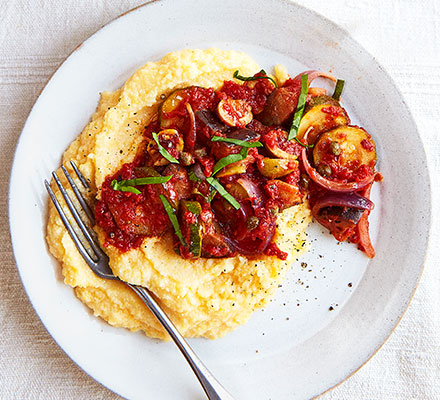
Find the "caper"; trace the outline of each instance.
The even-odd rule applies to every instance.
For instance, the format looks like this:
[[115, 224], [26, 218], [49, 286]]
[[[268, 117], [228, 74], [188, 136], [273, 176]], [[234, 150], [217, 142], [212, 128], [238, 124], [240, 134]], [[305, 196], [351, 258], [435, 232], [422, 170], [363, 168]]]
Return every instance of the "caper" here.
[[181, 152], [180, 155], [180, 160], [183, 166], [188, 166], [194, 163], [194, 159], [192, 155], [190, 153], [186, 152]]
[[203, 157], [207, 155], [207, 153], [206, 148], [202, 147], [203, 148], [195, 149], [194, 152], [195, 156], [198, 157]]
[[258, 226], [259, 222], [259, 221], [258, 217], [254, 216], [252, 216], [247, 219], [246, 224], [248, 230], [252, 230], [256, 228]]
[[272, 207], [274, 208], [270, 208], [270, 211], [272, 215], [277, 215], [279, 212], [279, 207]]
[[329, 146], [330, 151], [333, 155], [338, 156], [341, 154], [341, 151], [339, 143], [336, 141], [332, 141]]
[[301, 186], [302, 186], [307, 189], [309, 185], [310, 180], [308, 176], [306, 174], [302, 174], [301, 177], [300, 182]]
[[318, 173], [323, 176], [330, 176], [332, 173], [331, 167], [329, 165], [325, 164], [320, 164], [317, 169]]

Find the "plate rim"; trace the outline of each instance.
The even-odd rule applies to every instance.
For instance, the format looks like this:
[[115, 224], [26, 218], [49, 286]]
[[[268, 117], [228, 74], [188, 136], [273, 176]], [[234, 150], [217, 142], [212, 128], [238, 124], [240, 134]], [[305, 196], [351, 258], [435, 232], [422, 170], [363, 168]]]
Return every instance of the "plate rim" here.
[[[421, 279], [431, 242], [432, 222], [432, 176], [426, 153], [425, 145], [420, 134], [419, 125], [400, 88], [386, 68], [356, 39], [350, 34], [348, 30], [317, 11], [297, 3], [293, 0], [275, 0], [290, 6], [295, 6], [323, 20], [334, 29], [338, 30], [343, 33], [368, 56], [374, 61], [376, 65], [386, 77], [399, 95], [399, 99], [408, 113], [410, 119], [414, 125], [416, 134], [422, 145], [420, 149], [423, 155], [424, 171], [428, 179], [427, 184], [427, 192], [429, 196], [427, 203], [428, 207], [425, 209], [426, 215], [426, 233], [423, 259], [421, 264], [418, 268], [419, 271], [417, 281], [403, 310], [400, 314], [396, 316], [396, 321], [393, 327], [386, 336], [385, 340], [372, 350], [371, 354], [356, 368], [340, 381], [313, 397], [316, 398], [332, 390], [346, 381], [355, 374], [372, 359], [390, 338], [406, 313], [413, 299]], [[98, 28], [72, 50], [47, 79], [36, 99], [26, 119], [15, 146], [9, 178], [8, 193], [8, 215], [10, 239], [12, 246], [14, 260], [26, 295], [35, 313], [53, 340], [74, 363], [93, 380], [112, 392], [122, 397], [123, 395], [95, 378], [64, 349], [50, 332], [31, 299], [23, 280], [22, 273], [18, 265], [14, 235], [14, 228], [11, 213], [13, 208], [11, 195], [13, 183], [11, 179], [17, 166], [17, 152], [23, 139], [23, 133], [26, 129], [29, 118], [33, 113], [36, 105], [56, 74], [60, 72], [68, 59], [80, 49], [82, 45], [94, 38], [96, 34], [132, 12], [156, 3], [164, 3], [171, 2], [171, 0], [149, 0], [120, 14]]]

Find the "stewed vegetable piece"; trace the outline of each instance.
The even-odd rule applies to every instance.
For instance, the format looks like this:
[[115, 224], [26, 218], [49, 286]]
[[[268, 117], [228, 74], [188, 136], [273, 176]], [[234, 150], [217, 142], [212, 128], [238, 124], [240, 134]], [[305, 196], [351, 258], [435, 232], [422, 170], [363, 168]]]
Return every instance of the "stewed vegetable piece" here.
[[269, 255], [284, 259], [288, 255], [279, 249], [274, 241], [278, 213], [307, 199], [316, 220], [331, 231], [335, 238], [355, 242], [371, 258], [375, 253], [368, 236], [368, 215], [374, 205], [368, 198], [372, 183], [381, 177], [375, 172], [376, 146], [370, 135], [362, 128], [350, 125], [349, 117], [339, 102], [340, 84], [335, 98], [328, 96], [325, 89], [309, 87], [313, 79], [320, 76], [336, 81], [331, 75], [317, 71], [308, 71], [286, 80], [280, 88], [262, 71], [253, 77], [233, 76], [245, 82], [226, 81], [219, 90], [190, 86], [175, 90], [160, 104], [158, 114], [144, 131], [146, 151], [105, 181], [102, 192], [103, 200], [97, 207], [98, 222], [107, 232], [110, 242], [124, 251], [131, 246], [140, 245], [144, 236], [160, 236], [169, 230], [174, 233], [175, 250], [184, 258], [246, 256]]
[[[350, 124], [350, 121], [344, 109], [339, 106], [338, 102], [332, 99], [334, 101], [315, 105], [306, 112], [302, 119], [298, 130], [297, 137], [300, 141], [304, 136], [305, 132], [309, 130], [308, 139], [308, 144], [311, 145], [315, 144], [320, 135], [324, 132], [326, 132], [339, 126]], [[328, 96], [320, 96], [321, 100], [327, 101]]]
[[285, 130], [279, 129], [275, 129], [269, 131], [262, 140], [267, 150], [274, 156], [281, 159], [287, 159], [296, 160], [301, 152], [301, 146], [295, 141], [288, 141], [288, 134]]
[[[169, 164], [172, 158], [178, 159], [182, 151], [184, 146], [183, 138], [176, 129], [167, 129], [160, 131], [157, 135], [158, 143], [154, 138], [149, 141], [147, 148], [147, 152], [149, 156], [149, 164], [153, 166], [161, 166]], [[163, 148], [167, 152], [165, 153], [163, 152]], [[167, 153], [172, 157], [168, 157], [166, 153]], [[162, 148], [158, 148], [160, 144]]]
[[217, 113], [220, 119], [227, 125], [233, 127], [237, 127], [242, 128], [249, 124], [253, 118], [252, 109], [249, 103], [244, 100], [227, 98], [219, 102], [217, 108]]
[[270, 178], [279, 178], [285, 176], [289, 174], [298, 168], [298, 163], [296, 160], [282, 159], [263, 158], [257, 161], [257, 166], [260, 173], [264, 176]]
[[313, 158], [315, 167], [320, 174], [327, 177], [344, 178], [348, 181], [352, 180], [356, 180], [355, 177], [350, 178], [349, 174], [353, 174], [361, 168], [366, 168], [370, 169], [374, 168], [376, 161], [376, 150], [374, 141], [371, 137], [364, 129], [354, 126], [342, 126], [322, 134], [315, 146], [313, 150]]
[[196, 201], [182, 201], [180, 207], [180, 224], [183, 235], [188, 246], [181, 246], [180, 252], [185, 252], [186, 258], [196, 258], [200, 257], [202, 248], [202, 243], [204, 232], [204, 227], [201, 218], [202, 208], [200, 203]]

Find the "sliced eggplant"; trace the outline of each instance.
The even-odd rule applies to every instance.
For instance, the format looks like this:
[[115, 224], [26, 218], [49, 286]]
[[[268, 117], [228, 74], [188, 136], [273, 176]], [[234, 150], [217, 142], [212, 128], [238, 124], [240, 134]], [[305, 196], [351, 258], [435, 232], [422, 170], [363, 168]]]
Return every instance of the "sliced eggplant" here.
[[260, 187], [247, 177], [246, 176], [238, 179], [235, 182], [227, 184], [226, 187], [227, 191], [236, 199], [240, 201], [244, 201], [249, 200], [252, 204], [259, 205], [262, 201], [262, 194], [259, 188]]
[[175, 190], [178, 200], [186, 199], [190, 197], [192, 192], [192, 185], [189, 179], [189, 176], [185, 168], [179, 165], [175, 164], [169, 164], [164, 170], [162, 174], [164, 176], [172, 176], [171, 180], [164, 185], [171, 184]]
[[159, 119], [160, 125], [163, 129], [172, 127], [180, 129], [184, 121], [184, 117], [186, 113], [186, 107], [180, 107], [186, 98], [188, 92], [194, 88], [197, 88], [197, 86], [191, 86], [183, 88], [174, 90], [164, 101], [159, 108]]
[[145, 166], [141, 167], [137, 167], [134, 169], [135, 175], [137, 178], [148, 177], [154, 177], [161, 176], [159, 172], [154, 169], [153, 167], [149, 166]]
[[241, 174], [246, 172], [248, 167], [255, 161], [255, 157], [250, 153], [249, 153], [246, 158], [228, 165], [219, 171], [216, 175], [216, 177], [220, 178], [221, 177], [225, 177], [237, 174]]
[[165, 100], [161, 105], [159, 109], [159, 119], [161, 128], [180, 127], [182, 119], [181, 115], [173, 115], [173, 113], [179, 106], [185, 98], [185, 94], [186, 88], [178, 89], [172, 92]]
[[266, 148], [272, 155], [278, 158], [283, 159], [296, 160], [301, 150], [301, 146], [294, 140], [288, 141], [288, 134], [285, 130], [277, 129], [276, 130], [272, 130], [265, 135], [263, 141]]
[[295, 111], [298, 100], [299, 92], [286, 87], [284, 87], [275, 89], [269, 96], [263, 111], [259, 114], [258, 119], [264, 124], [268, 126], [277, 125], [282, 125], [290, 119]]
[[201, 219], [203, 220], [204, 230], [202, 244], [201, 257], [211, 258], [228, 257], [233, 256], [234, 252], [232, 247], [226, 237], [222, 234], [222, 230], [219, 224], [216, 220], [212, 211], [210, 210], [203, 210]]
[[215, 113], [211, 111], [207, 110], [200, 110], [195, 113], [195, 114], [198, 119], [201, 123], [203, 125], [207, 127], [211, 130], [212, 134], [214, 135], [218, 132], [224, 132], [228, 130], [229, 129], [227, 126], [220, 122]]
[[279, 180], [270, 180], [266, 183], [265, 188], [266, 192], [272, 199], [277, 201], [279, 205], [281, 210], [297, 205], [301, 202], [301, 195], [298, 187]]
[[[242, 148], [240, 145], [236, 145], [231, 143], [216, 141], [217, 142], [212, 142], [211, 153], [218, 159], [225, 157], [231, 154], [235, 154], [239, 153]], [[260, 140], [260, 135], [254, 131], [246, 128], [237, 129], [227, 134], [227, 138], [237, 139], [248, 142], [254, 142]]]

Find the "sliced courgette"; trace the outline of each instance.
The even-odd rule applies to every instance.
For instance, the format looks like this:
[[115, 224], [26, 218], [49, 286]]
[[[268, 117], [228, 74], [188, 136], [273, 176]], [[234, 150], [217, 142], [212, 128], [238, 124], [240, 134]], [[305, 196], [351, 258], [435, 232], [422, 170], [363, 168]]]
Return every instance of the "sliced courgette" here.
[[[327, 96], [318, 96], [315, 102], [316, 104], [305, 113], [298, 129], [297, 138], [301, 141], [306, 131], [307, 132], [309, 130], [307, 141], [310, 145], [314, 144], [322, 133], [333, 129], [339, 126], [348, 125], [350, 121], [344, 109], [339, 104], [337, 101]], [[320, 101], [325, 101], [328, 99], [332, 100], [321, 104]]]
[[357, 168], [362, 165], [366, 165], [370, 167], [374, 167], [377, 158], [376, 151], [376, 147], [374, 142], [370, 135], [363, 129], [355, 126], [342, 126], [322, 134], [319, 140], [316, 144], [313, 151], [313, 157], [316, 169], [325, 164], [329, 161], [329, 156], [333, 155], [336, 159], [337, 164], [342, 167], [352, 170]]
[[[200, 203], [196, 201], [181, 201], [182, 218], [183, 218], [181, 225], [188, 244], [188, 251], [191, 258], [197, 258], [201, 256], [202, 242], [204, 228], [200, 217], [202, 210]], [[187, 213], [191, 213], [189, 217]]]

